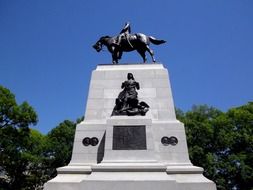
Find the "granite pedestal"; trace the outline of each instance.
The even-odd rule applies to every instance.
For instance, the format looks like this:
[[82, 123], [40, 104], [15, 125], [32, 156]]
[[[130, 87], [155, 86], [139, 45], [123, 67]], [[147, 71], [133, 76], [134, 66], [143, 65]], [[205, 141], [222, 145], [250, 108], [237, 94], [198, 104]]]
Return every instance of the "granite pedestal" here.
[[[76, 130], [71, 162], [67, 166], [57, 169], [58, 175], [53, 179], [47, 182], [44, 186], [46, 190], [79, 190], [83, 189], [88, 190], [139, 190], [143, 189], [148, 190], [166, 190], [170, 189], [177, 190], [216, 190], [215, 184], [202, 175], [204, 169], [192, 165], [189, 158], [185, 133], [184, 125], [176, 119], [168, 72], [162, 64], [130, 64], [128, 65], [98, 65], [96, 69], [92, 73], [85, 115], [85, 120], [77, 126]], [[144, 101], [151, 107], [145, 116], [110, 116], [115, 104], [115, 100], [121, 90], [121, 83], [126, 79], [127, 73], [133, 73], [135, 80], [140, 83], [140, 89], [138, 95], [140, 101]]]

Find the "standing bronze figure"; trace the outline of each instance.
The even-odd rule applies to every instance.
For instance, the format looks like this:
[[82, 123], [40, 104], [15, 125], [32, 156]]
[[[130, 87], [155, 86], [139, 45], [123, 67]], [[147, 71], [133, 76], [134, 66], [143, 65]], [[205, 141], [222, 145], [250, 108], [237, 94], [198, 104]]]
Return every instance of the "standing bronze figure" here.
[[118, 36], [114, 36], [112, 37], [108, 36], [104, 36], [99, 39], [93, 47], [99, 53], [102, 49], [103, 45], [107, 47], [108, 51], [111, 53], [112, 57], [113, 64], [118, 64], [118, 60], [121, 59], [123, 52], [128, 52], [136, 50], [141, 56], [143, 59], [144, 64], [147, 60], [145, 52], [148, 51], [151, 57], [153, 62], [155, 62], [154, 54], [153, 50], [150, 49], [149, 44], [152, 43], [156, 45], [158, 45], [167, 42], [163, 40], [159, 40], [151, 36], [147, 36], [147, 35], [141, 33], [131, 34], [130, 23], [126, 23], [126, 24]]

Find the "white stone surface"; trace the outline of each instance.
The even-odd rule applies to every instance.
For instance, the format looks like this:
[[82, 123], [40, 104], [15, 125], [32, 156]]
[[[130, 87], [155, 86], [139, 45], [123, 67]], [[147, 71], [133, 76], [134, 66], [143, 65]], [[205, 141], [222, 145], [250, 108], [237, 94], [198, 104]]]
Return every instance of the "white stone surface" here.
[[[47, 182], [44, 187], [45, 190], [119, 190], [166, 190], [170, 189], [177, 190], [216, 190], [215, 184], [202, 175], [203, 169], [192, 165], [189, 158], [184, 125], [176, 119], [174, 106], [170, 84], [168, 71], [164, 68], [162, 64], [128, 64], [124, 65], [98, 65], [96, 69], [92, 73], [85, 113], [85, 120], [77, 126], [75, 136], [72, 157], [69, 165], [58, 169], [58, 176]], [[119, 94], [122, 82], [126, 80], [127, 76], [129, 72], [133, 73], [135, 80], [140, 83], [140, 90], [138, 90], [138, 97], [140, 101], [144, 101], [151, 107], [145, 116], [116, 116], [110, 117], [115, 104], [115, 100]], [[137, 126], [140, 125], [145, 125], [146, 135], [146, 142], [147, 148], [143, 150], [113, 150], [113, 126]], [[165, 136], [169, 137], [174, 136], [178, 139], [178, 143], [175, 147], [171, 145], [165, 146], [161, 143], [161, 138]], [[86, 137], [96, 137], [100, 140], [98, 146], [84, 146], [82, 140]]]
[[168, 73], [162, 64], [133, 64], [129, 65], [98, 65], [96, 70], [92, 72], [92, 79], [90, 85], [87, 104], [86, 106], [85, 119], [88, 120], [105, 120], [110, 117], [111, 113], [115, 104], [115, 100], [121, 90], [121, 85], [127, 78], [127, 73], [131, 72], [134, 76], [135, 80], [140, 83], [140, 89], [138, 92], [138, 94], [140, 101], [144, 101], [150, 105], [155, 106], [151, 108], [156, 112], [150, 112], [152, 119], [172, 120], [176, 120], [175, 116], [174, 107]]

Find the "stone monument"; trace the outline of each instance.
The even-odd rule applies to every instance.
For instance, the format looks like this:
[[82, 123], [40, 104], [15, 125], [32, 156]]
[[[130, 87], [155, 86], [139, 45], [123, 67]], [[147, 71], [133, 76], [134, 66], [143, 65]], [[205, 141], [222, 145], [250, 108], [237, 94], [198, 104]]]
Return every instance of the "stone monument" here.
[[[44, 187], [45, 190], [119, 190], [166, 190], [170, 189], [177, 190], [216, 190], [215, 184], [203, 176], [203, 169], [192, 165], [189, 158], [185, 133], [184, 125], [176, 119], [174, 106], [170, 84], [168, 70], [161, 64], [154, 63], [152, 64], [98, 65], [96, 69], [92, 73], [85, 114], [85, 118], [83, 122], [77, 125], [76, 130], [72, 158], [68, 166], [57, 169], [58, 175], [53, 179], [47, 182]], [[132, 75], [126, 85], [121, 88], [130, 72]]]
[[[177, 190], [216, 190], [215, 184], [202, 175], [204, 169], [192, 165], [189, 158], [185, 133], [184, 125], [176, 119], [174, 106], [170, 84], [168, 70], [161, 64], [151, 63], [153, 64], [98, 65], [92, 73], [84, 121], [77, 125], [76, 130], [72, 158], [68, 166], [57, 169], [58, 175], [53, 179], [49, 181], [45, 184], [45, 190], [119, 190], [166, 190], [170, 189]], [[153, 62], [155, 62], [154, 53], [149, 47], [150, 42], [158, 45], [166, 42], [163, 40], [158, 40], [151, 36], [147, 36], [141, 33], [131, 34], [130, 25], [128, 22], [118, 36], [113, 37], [105, 36], [100, 38], [93, 47], [99, 52], [102, 48], [102, 46], [106, 46], [112, 55], [113, 64], [117, 64], [123, 52], [136, 50], [142, 57], [145, 63], [146, 57], [145, 52], [148, 51], [151, 56]]]

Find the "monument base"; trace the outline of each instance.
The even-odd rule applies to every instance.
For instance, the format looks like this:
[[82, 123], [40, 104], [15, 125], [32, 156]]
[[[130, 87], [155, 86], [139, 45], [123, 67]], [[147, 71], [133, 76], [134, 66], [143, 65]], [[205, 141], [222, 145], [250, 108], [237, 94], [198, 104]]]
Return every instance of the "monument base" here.
[[[167, 69], [164, 68], [162, 64], [134, 64], [132, 65], [103, 65], [99, 66], [93, 71], [92, 76], [86, 110], [85, 120], [76, 127], [76, 130], [71, 162], [68, 166], [57, 169], [58, 173], [56, 177], [45, 184], [45, 190], [145, 190], [215, 190], [217, 185], [203, 176], [203, 169], [192, 165], [189, 159], [186, 139], [184, 125], [176, 119], [175, 112]], [[150, 105], [150, 109], [145, 116], [110, 116], [115, 104], [115, 100], [121, 90], [120, 87], [129, 72], [133, 74], [135, 78], [140, 84], [140, 89], [138, 92], [139, 99]]]
[[[88, 190], [119, 190], [117, 189], [126, 190], [144, 189], [147, 190], [166, 190], [170, 189], [177, 190], [215, 190], [216, 188], [214, 183], [203, 176], [201, 168], [192, 166], [167, 166], [160, 164], [149, 163], [141, 164], [124, 164], [120, 163], [116, 164], [104, 164], [102, 163], [95, 166], [88, 169], [84, 167], [82, 171], [81, 166], [76, 166], [76, 171], [73, 167], [71, 172], [69, 167], [62, 168], [58, 170], [59, 173], [57, 177], [51, 180], [45, 184], [45, 190], [79, 190], [83, 189]], [[91, 168], [94, 171], [90, 174]]]
[[[203, 176], [203, 169], [192, 165], [188, 158], [186, 141], [185, 140], [185, 134], [183, 124], [177, 121], [165, 121], [161, 122], [155, 121], [147, 116], [136, 116], [132, 117], [122, 116], [117, 116], [107, 119], [106, 123], [95, 124], [91, 122], [83, 122], [77, 128], [76, 140], [80, 134], [85, 134], [85, 136], [96, 136], [101, 139], [100, 146], [98, 146], [96, 155], [101, 155], [95, 158], [91, 146], [89, 152], [93, 160], [86, 156], [90, 160], [80, 161], [82, 159], [80, 154], [72, 158], [72, 162], [68, 166], [57, 169], [58, 173], [57, 177], [49, 181], [45, 185], [45, 190], [79, 190], [83, 189], [88, 190], [138, 190], [166, 190], [170, 189], [177, 190], [216, 190], [215, 184]], [[160, 139], [164, 136], [176, 136], [179, 142], [175, 145], [163, 145]], [[76, 149], [82, 149], [80, 144]]]

